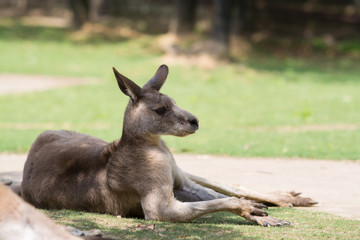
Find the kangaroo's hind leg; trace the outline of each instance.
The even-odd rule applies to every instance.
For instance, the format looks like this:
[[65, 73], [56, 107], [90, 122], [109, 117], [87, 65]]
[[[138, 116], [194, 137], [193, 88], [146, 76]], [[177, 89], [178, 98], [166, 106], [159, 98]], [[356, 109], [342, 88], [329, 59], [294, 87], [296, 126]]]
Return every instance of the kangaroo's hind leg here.
[[293, 192], [285, 192], [261, 193], [244, 188], [246, 187], [237, 186], [233, 186], [220, 183], [216, 181], [206, 179], [201, 177], [186, 173], [187, 177], [198, 184], [205, 187], [212, 189], [217, 192], [229, 196], [240, 197], [238, 198], [244, 197], [247, 199], [254, 200], [258, 202], [264, 203], [272, 205], [284, 207], [293, 206], [300, 206], [309, 207], [318, 203], [310, 198], [306, 198], [299, 196], [302, 193]]

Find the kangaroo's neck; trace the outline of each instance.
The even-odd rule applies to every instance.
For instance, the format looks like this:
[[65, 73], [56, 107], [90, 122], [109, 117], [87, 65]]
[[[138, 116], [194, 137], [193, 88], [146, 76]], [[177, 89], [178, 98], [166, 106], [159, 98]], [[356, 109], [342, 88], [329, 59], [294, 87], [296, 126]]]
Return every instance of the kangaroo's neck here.
[[[112, 160], [114, 155], [119, 155], [124, 157], [129, 154], [136, 152], [140, 153], [150, 147], [156, 147], [160, 148], [164, 144], [161, 139], [159, 135], [146, 135], [130, 133], [126, 131], [123, 131], [122, 137], [106, 145], [101, 154], [107, 159]], [[130, 149], [134, 150], [129, 153], [128, 154], [128, 150]], [[137, 156], [126, 156], [132, 158]]]
[[[159, 136], [151, 138], [149, 142], [149, 137], [136, 139], [132, 136], [123, 135], [120, 140], [117, 148], [110, 158], [107, 167], [107, 184], [111, 191], [117, 192], [138, 191], [142, 192], [142, 188], [146, 187], [148, 179], [159, 176], [147, 176], [155, 166], [162, 168], [167, 169], [173, 158], [169, 150]], [[138, 174], [142, 174], [142, 180], [133, 178]]]
[[135, 148], [140, 148], [140, 149], [147, 146], [160, 146], [161, 142], [161, 138], [159, 135], [155, 135], [147, 133], [128, 131], [125, 130], [127, 129], [124, 129], [121, 137], [120, 142], [122, 146], [131, 146]]

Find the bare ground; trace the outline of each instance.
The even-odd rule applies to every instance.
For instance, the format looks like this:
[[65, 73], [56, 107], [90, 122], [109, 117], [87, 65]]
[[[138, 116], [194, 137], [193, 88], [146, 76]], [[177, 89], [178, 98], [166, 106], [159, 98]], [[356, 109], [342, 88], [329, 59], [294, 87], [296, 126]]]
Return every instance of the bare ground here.
[[31, 75], [9, 74], [0, 74], [0, 95], [22, 93], [27, 92], [40, 91], [49, 89], [54, 88], [64, 87], [72, 85], [82, 85], [88, 83], [89, 79], [78, 78], [64, 77], [55, 77], [49, 76]]
[[[360, 162], [352, 161], [340, 161], [293, 159], [247, 158], [236, 158], [220, 156], [198, 155], [182, 155], [175, 155], [178, 165], [184, 170], [208, 178], [230, 184], [238, 184], [253, 190], [261, 192], [269, 192], [279, 190], [291, 190], [302, 191], [304, 196], [308, 196], [319, 202], [318, 205], [308, 209], [331, 213], [349, 218], [360, 220]], [[90, 81], [84, 79], [18, 75], [0, 75], [0, 95], [46, 90], [47, 89], [88, 83]], [[16, 183], [21, 181], [23, 165], [26, 159], [26, 154], [16, 154], [0, 153], [0, 178], [13, 179]], [[339, 130], [352, 131], [358, 128], [358, 125], [342, 125], [330, 126], [313, 126], [294, 129], [282, 128], [274, 131], [310, 131]]]

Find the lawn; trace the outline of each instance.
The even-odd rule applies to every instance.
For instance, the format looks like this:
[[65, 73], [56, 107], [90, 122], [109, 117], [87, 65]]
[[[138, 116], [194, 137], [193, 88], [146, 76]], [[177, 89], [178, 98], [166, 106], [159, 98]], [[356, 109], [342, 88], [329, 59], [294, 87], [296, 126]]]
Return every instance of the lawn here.
[[359, 239], [360, 233], [360, 222], [346, 219], [327, 214], [303, 210], [284, 208], [273, 208], [268, 211], [272, 216], [288, 220], [292, 222], [293, 226], [280, 228], [279, 227], [267, 228], [254, 225], [233, 214], [227, 213], [219, 213], [208, 215], [202, 218], [197, 219], [189, 223], [173, 223], [146, 221], [138, 219], [133, 219], [119, 218], [115, 216], [97, 214], [93, 214], [82, 212], [74, 212], [66, 210], [56, 211], [46, 211], [46, 213], [58, 223], [73, 226], [81, 230], [100, 229], [105, 237], [110, 237], [114, 239], [242, 239], [246, 240], [265, 239], [339, 239]]
[[[360, 68], [356, 67], [356, 61], [342, 57], [332, 60], [322, 58], [304, 59], [292, 57], [280, 58], [263, 54], [255, 57], [251, 56], [242, 63], [222, 64], [213, 69], [202, 69], [192, 65], [182, 65], [170, 64], [170, 75], [162, 91], [176, 100], [178, 105], [196, 115], [200, 120], [200, 129], [195, 135], [185, 138], [165, 137], [168, 144], [176, 152], [205, 153], [238, 156], [285, 157], [298, 157], [324, 159], [345, 159], [358, 160], [360, 155], [360, 131], [359, 124], [360, 114], [358, 110], [360, 103]], [[17, 95], [0, 96], [0, 129], [2, 137], [0, 141], [0, 151], [17, 152], [26, 152], [37, 135], [49, 126], [53, 128], [66, 128], [87, 133], [111, 141], [121, 136], [122, 122], [122, 115], [128, 100], [119, 90], [110, 67], [114, 66], [122, 73], [140, 84], [144, 84], [153, 74], [162, 61], [160, 52], [156, 46], [156, 37], [144, 35], [135, 39], [119, 38], [110, 40], [95, 38], [78, 41], [66, 30], [62, 29], [24, 26], [18, 23], [0, 23], [0, 73], [38, 74], [92, 78], [97, 80], [86, 86]]]

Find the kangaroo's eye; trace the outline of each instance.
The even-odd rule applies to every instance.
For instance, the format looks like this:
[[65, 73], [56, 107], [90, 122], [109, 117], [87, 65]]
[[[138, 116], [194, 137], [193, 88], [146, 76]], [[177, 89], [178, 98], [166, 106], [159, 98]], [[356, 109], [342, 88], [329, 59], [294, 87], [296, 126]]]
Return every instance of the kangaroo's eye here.
[[167, 112], [167, 108], [166, 107], [162, 107], [157, 109], [156, 108], [155, 112], [160, 115], [162, 115], [166, 113]]

